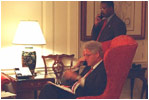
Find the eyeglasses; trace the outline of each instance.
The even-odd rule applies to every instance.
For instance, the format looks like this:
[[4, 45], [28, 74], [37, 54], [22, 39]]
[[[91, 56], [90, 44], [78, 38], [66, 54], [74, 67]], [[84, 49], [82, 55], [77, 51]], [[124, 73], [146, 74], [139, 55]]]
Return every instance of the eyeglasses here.
[[84, 54], [84, 56], [89, 57], [94, 54]]

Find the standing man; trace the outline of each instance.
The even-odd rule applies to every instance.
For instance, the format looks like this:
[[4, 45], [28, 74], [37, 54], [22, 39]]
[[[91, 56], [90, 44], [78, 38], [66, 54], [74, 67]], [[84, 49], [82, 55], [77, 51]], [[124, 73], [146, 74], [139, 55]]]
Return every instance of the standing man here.
[[61, 88], [54, 86], [56, 85], [48, 84], [41, 90], [39, 98], [41, 99], [45, 98], [46, 99], [71, 99], [76, 98], [82, 96], [93, 96], [102, 94], [104, 92], [107, 82], [107, 77], [106, 72], [102, 58], [103, 58], [103, 54], [102, 47], [100, 43], [101, 42], [93, 41], [89, 41], [85, 43], [84, 50], [84, 56], [81, 58], [80, 58], [76, 67], [78, 67], [78, 66], [82, 61], [86, 61], [87, 62], [87, 66], [84, 69], [80, 75], [79, 75], [71, 70], [68, 70], [64, 73], [64, 77], [68, 79], [70, 79], [76, 81], [69, 89], [70, 89], [75, 93], [71, 93], [66, 91]]
[[92, 39], [97, 41], [101, 42], [109, 40], [111, 40], [115, 37], [119, 35], [125, 35], [126, 33], [126, 26], [124, 22], [117, 16], [116, 15], [114, 11], [114, 5], [113, 1], [101, 1], [101, 14], [98, 14], [95, 19], [95, 23], [92, 29]]

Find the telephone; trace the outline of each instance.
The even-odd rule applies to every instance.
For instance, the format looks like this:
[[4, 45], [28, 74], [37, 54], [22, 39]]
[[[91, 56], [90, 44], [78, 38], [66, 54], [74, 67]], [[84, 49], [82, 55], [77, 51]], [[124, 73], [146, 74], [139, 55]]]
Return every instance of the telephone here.
[[97, 16], [101, 19], [104, 17], [102, 13], [99, 15], [101, 16]]
[[83, 63], [83, 65], [87, 66], [87, 61], [81, 62]]
[[27, 79], [31, 77], [32, 77], [32, 75], [28, 67], [23, 67], [21, 68], [15, 68], [16, 77], [19, 79]]

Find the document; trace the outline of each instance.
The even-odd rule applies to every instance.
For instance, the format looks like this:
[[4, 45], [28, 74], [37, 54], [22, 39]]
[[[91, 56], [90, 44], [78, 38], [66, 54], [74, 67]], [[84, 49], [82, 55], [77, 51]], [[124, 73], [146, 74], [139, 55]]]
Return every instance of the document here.
[[1, 97], [2, 99], [11, 97], [15, 97], [16, 95], [16, 94], [8, 92], [2, 91], [1, 92]]
[[48, 83], [60, 88], [64, 90], [73, 94], [75, 94], [71, 89], [66, 86], [60, 85], [58, 85], [50, 81], [48, 81]]
[[18, 68], [20, 69], [16, 70], [16, 73], [19, 73], [23, 76], [32, 76], [32, 75], [28, 67], [21, 67], [23, 68]]
[[27, 79], [31, 77], [32, 77], [32, 75], [28, 67], [23, 67], [21, 68], [15, 68], [16, 77], [19, 79]]

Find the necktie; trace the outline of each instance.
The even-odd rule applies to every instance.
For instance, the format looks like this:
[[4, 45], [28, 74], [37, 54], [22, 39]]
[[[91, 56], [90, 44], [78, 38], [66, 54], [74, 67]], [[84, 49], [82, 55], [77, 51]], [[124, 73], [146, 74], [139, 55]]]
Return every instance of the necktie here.
[[[80, 80], [77, 81], [77, 83], [76, 81], [72, 87], [72, 91], [75, 92], [77, 88], [80, 84]], [[93, 69], [92, 68], [81, 78], [86, 78], [92, 71]]]
[[105, 27], [107, 23], [107, 19], [105, 19], [102, 27], [99, 33], [96, 41], [98, 41], [102, 32]]

